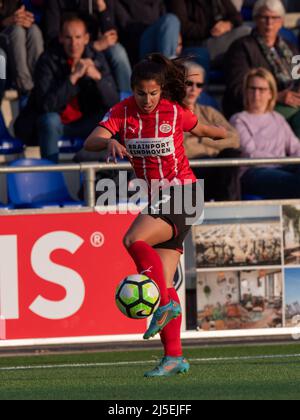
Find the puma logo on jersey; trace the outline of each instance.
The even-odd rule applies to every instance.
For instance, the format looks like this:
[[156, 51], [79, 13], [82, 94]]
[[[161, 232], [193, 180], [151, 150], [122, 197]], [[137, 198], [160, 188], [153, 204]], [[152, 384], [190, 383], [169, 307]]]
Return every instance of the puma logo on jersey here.
[[128, 130], [132, 132], [134, 135], [136, 130], [136, 129], [132, 127], [128, 127]]

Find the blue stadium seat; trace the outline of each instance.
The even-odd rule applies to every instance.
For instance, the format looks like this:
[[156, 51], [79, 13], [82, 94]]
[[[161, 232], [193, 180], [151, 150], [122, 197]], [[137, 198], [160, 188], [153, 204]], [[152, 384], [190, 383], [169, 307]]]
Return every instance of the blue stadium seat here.
[[13, 155], [22, 154], [24, 151], [25, 147], [22, 141], [19, 140], [12, 137], [9, 132], [5, 124], [5, 122], [1, 111], [0, 113], [0, 155]]
[[254, 20], [253, 19], [253, 7], [246, 7], [244, 6], [241, 11], [242, 16], [244, 21], [246, 22]]
[[290, 29], [284, 27], [280, 30], [280, 34], [283, 39], [289, 43], [297, 47], [298, 47], [298, 41], [297, 37], [294, 32]]
[[204, 91], [200, 96], [199, 100], [198, 98], [198, 103], [203, 106], [208, 106], [213, 108], [219, 111], [221, 111], [221, 108], [219, 104], [215, 98], [211, 95]]
[[75, 154], [77, 153], [83, 148], [84, 144], [84, 140], [80, 138], [69, 138], [63, 137], [63, 138], [59, 140], [58, 145], [60, 154]]
[[266, 200], [266, 198], [259, 196], [247, 194], [243, 194], [242, 199], [244, 201], [262, 201]]
[[[62, 172], [52, 172], [34, 173], [24, 173], [8, 174], [8, 190], [9, 202], [16, 208], [36, 208], [59, 207], [82, 207], [84, 203], [80, 201], [76, 201], [72, 199], [69, 193]], [[28, 159], [21, 159], [12, 163], [10, 166], [14, 167], [43, 166], [49, 166], [54, 164], [48, 160]]]
[[209, 82], [212, 84], [225, 84], [225, 74], [223, 70], [210, 70], [209, 75]]
[[10, 204], [6, 204], [0, 203], [0, 210], [10, 210], [14, 208], [14, 206]]

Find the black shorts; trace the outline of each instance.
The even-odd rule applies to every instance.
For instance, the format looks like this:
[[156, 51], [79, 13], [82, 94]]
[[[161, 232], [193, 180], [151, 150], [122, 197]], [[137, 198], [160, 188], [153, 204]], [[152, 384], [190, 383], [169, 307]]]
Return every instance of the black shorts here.
[[[171, 187], [168, 191], [162, 190], [147, 208], [147, 214], [156, 219], [162, 219], [172, 226], [173, 230], [173, 237], [167, 242], [158, 244], [153, 247], [156, 249], [166, 249], [175, 250], [183, 254], [183, 245], [187, 235], [191, 229], [192, 225], [191, 223], [187, 224], [187, 219], [192, 219], [197, 220], [197, 209], [192, 213], [187, 213], [184, 205], [178, 207], [178, 200], [180, 200], [180, 195], [183, 204], [184, 194], [184, 187], [179, 194], [178, 191], [178, 187]], [[195, 209], [197, 205], [197, 182], [188, 186], [190, 193], [189, 198], [192, 202], [192, 205]], [[168, 210], [165, 209], [168, 202]]]

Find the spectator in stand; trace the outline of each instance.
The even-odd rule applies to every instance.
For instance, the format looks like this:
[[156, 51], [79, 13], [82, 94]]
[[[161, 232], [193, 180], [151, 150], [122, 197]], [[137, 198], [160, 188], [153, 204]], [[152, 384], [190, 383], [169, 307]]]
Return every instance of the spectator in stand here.
[[13, 74], [12, 78], [16, 85], [20, 95], [27, 97], [34, 87], [33, 76], [36, 63], [43, 51], [43, 39], [41, 31], [35, 22], [34, 15], [26, 9], [22, 1], [16, 0], [2, 0], [0, 3], [0, 22], [1, 34], [6, 40], [7, 47], [6, 51], [9, 56], [10, 64], [11, 62], [10, 70]]
[[[197, 117], [199, 121], [205, 125], [220, 126], [225, 127], [228, 133], [228, 139], [215, 141], [208, 138], [198, 138], [190, 134], [185, 134], [185, 145], [186, 153], [189, 159], [210, 158], [217, 158], [236, 157], [240, 145], [239, 136], [235, 128], [217, 111], [211, 107], [198, 105], [198, 101], [203, 92], [205, 77], [205, 72], [203, 68], [196, 63], [188, 61], [185, 65], [187, 69], [187, 79], [186, 83], [187, 95], [185, 101], [186, 105]], [[232, 191], [236, 192], [236, 186], [235, 182], [236, 176], [236, 170], [220, 168], [202, 168], [199, 170], [195, 170], [196, 175], [201, 179], [205, 179], [205, 196], [207, 201], [213, 200], [225, 200], [230, 197], [237, 198], [232, 196], [230, 187], [233, 186]]]
[[[277, 84], [272, 74], [264, 68], [252, 69], [246, 76], [244, 84], [245, 111], [237, 114], [231, 119], [231, 123], [235, 126], [240, 135], [242, 155], [246, 158], [271, 158], [300, 157], [300, 145], [299, 141], [284, 118], [278, 113], [274, 111], [277, 97]], [[250, 169], [244, 168], [241, 171], [241, 181], [243, 194], [258, 196], [269, 199], [289, 199], [300, 198], [300, 166], [295, 166], [269, 167], [259, 167]]]
[[89, 10], [89, 1], [85, 0], [47, 0], [44, 19], [44, 27], [45, 37], [48, 43], [58, 38], [61, 18], [65, 13], [76, 12], [78, 11], [81, 15], [88, 23], [89, 31], [93, 41], [93, 46], [96, 51], [104, 53], [109, 63], [118, 86], [120, 93], [121, 99], [128, 96], [131, 91], [131, 86], [130, 82], [132, 70], [131, 65], [126, 50], [119, 42], [119, 38], [114, 19], [114, 0], [95, 0], [92, 2], [93, 10]]
[[222, 58], [232, 43], [237, 39], [250, 33], [251, 29], [242, 25], [242, 17], [230, 0], [166, 0], [169, 11], [177, 15], [181, 23], [184, 48], [184, 53], [195, 55], [198, 63], [203, 64], [208, 71], [207, 56], [207, 51], [209, 54], [209, 58], [213, 67], [218, 68]]
[[[22, 136], [22, 129], [26, 124], [26, 118], [35, 114], [37, 134], [41, 150], [42, 157], [57, 162], [58, 158], [58, 141], [62, 136], [86, 138], [90, 134], [92, 127], [96, 126], [106, 112], [119, 101], [118, 91], [104, 55], [100, 52], [95, 52], [89, 45], [90, 38], [85, 21], [76, 15], [66, 15], [62, 23], [59, 47], [54, 46], [42, 55], [37, 65], [35, 76], [35, 88], [31, 96], [27, 107], [21, 115], [18, 122], [18, 136]], [[23, 129], [23, 136], [29, 130]]]
[[118, 27], [121, 39], [127, 50], [133, 63], [144, 57], [148, 54], [155, 52], [159, 52], [170, 58], [175, 56], [177, 51], [180, 35], [180, 23], [177, 17], [172, 14], [166, 14], [166, 9], [164, 4], [164, 0], [115, 0], [115, 9], [116, 23]]
[[297, 53], [295, 48], [282, 39], [278, 32], [283, 26], [285, 11], [283, 6], [280, 0], [258, 0], [254, 7], [254, 14], [256, 26], [251, 35], [243, 38], [235, 42], [230, 49], [224, 61], [226, 64], [225, 68], [227, 88], [224, 99], [224, 108], [226, 116], [229, 117], [243, 109], [243, 86], [244, 78], [250, 69], [261, 67], [265, 68], [273, 74], [277, 83], [278, 92], [279, 91], [276, 110], [284, 116], [293, 129], [295, 134], [300, 138], [300, 88], [299, 81], [293, 80], [292, 71], [292, 59]]

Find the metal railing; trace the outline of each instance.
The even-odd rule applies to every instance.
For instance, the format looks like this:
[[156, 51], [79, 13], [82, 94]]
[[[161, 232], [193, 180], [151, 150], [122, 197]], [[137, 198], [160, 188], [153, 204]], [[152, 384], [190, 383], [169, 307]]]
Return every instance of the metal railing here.
[[[0, 167], [0, 174], [25, 173], [58, 172], [79, 172], [84, 174], [85, 194], [85, 202], [87, 207], [95, 207], [96, 203], [96, 190], [95, 186], [96, 178], [96, 173], [103, 171], [122, 170], [127, 171], [132, 169], [131, 163], [108, 163], [110, 164], [105, 163], [91, 162], [92, 163], [70, 164], [61, 164], [49, 166], [17, 167], [9, 167], [11, 166]], [[273, 158], [269, 159], [214, 159], [192, 160], [190, 163], [192, 168], [207, 168], [244, 167], [274, 166], [293, 165], [300, 165], [300, 157], [298, 158], [281, 158], [277, 159]]]

